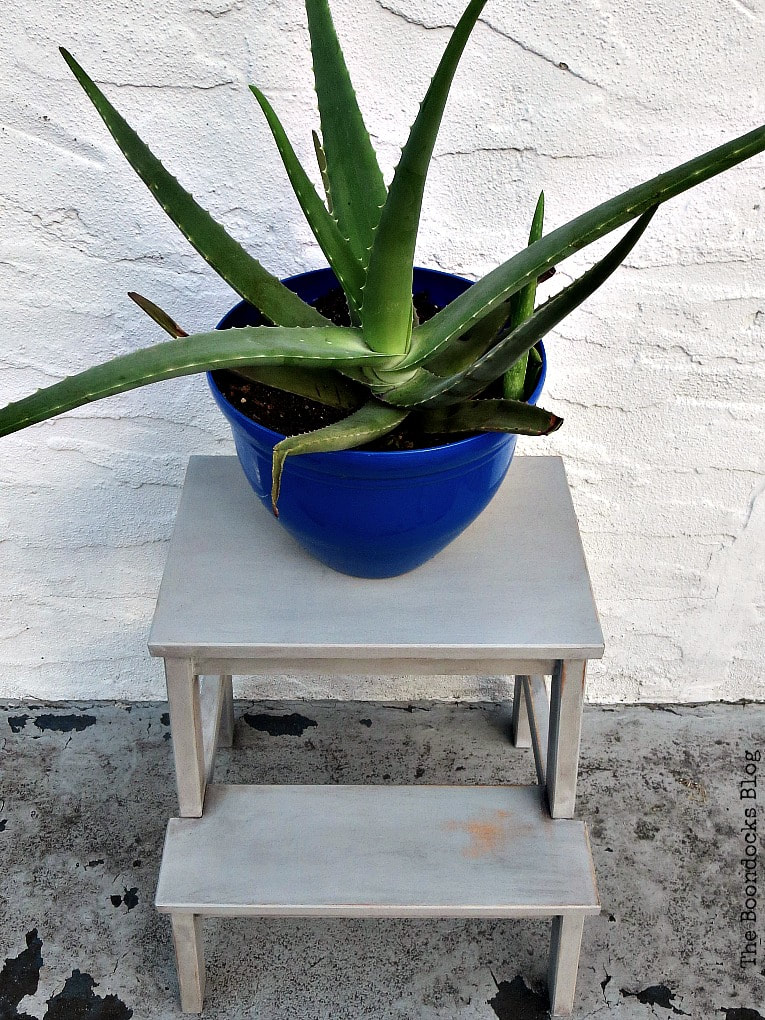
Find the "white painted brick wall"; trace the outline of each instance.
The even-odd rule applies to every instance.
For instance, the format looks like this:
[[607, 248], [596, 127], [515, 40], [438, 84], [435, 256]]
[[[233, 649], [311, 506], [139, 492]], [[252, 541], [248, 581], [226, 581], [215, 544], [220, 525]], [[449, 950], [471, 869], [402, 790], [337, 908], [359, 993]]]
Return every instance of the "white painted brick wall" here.
[[[521, 441], [522, 452], [559, 452], [565, 457], [606, 636], [607, 657], [592, 669], [590, 698], [607, 701], [765, 698], [765, 159], [760, 157], [662, 208], [625, 268], [548, 340], [551, 365], [546, 403], [567, 418], [563, 430], [547, 441]], [[182, 239], [129, 169], [56, 50], [70, 48], [182, 181], [267, 265], [283, 274], [319, 266], [323, 260], [297, 209], [262, 117], [246, 86], [256, 80], [272, 99], [306, 162], [312, 164], [310, 127], [316, 124], [304, 14], [299, 0], [40, 0], [6, 6], [0, 31], [0, 302], [4, 319], [0, 397], [3, 403], [112, 355], [162, 338], [125, 296], [133, 288], [158, 300], [189, 329], [208, 327], [233, 298]], [[634, 183], [765, 121], [765, 0], [654, 0], [650, 4], [629, 0], [489, 0], [454, 87], [429, 180], [419, 247], [419, 263], [471, 276], [484, 274], [522, 245], [537, 192], [544, 186], [550, 227]], [[233, 444], [199, 377], [128, 393], [71, 413], [0, 442], [0, 696], [49, 698], [162, 697], [160, 666], [146, 656], [145, 643], [186, 460], [191, 453], [229, 453]], [[365, 114], [388, 175], [461, 5], [456, 0], [335, 0], [333, 7]], [[443, 686], [461, 696], [502, 689], [495, 677]], [[364, 687], [380, 696], [406, 695], [414, 688], [396, 678]], [[290, 694], [339, 692], [330, 677], [308, 684], [286, 683]], [[566, 281], [604, 246], [564, 264], [556, 285]], [[242, 690], [274, 693], [273, 685], [250, 680]]]

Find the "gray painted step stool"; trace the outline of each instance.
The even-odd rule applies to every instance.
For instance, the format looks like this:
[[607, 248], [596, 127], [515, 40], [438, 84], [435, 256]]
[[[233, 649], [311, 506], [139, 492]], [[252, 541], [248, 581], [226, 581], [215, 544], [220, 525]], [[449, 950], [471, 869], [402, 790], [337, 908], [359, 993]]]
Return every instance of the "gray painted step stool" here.
[[[170, 914], [183, 1012], [201, 1012], [205, 988], [201, 928], [204, 916], [552, 917], [549, 987], [554, 1016], [572, 1012], [584, 917], [600, 911], [586, 825], [573, 819], [586, 660], [603, 654], [603, 642], [562, 462], [556, 457], [518, 457], [489, 509], [458, 539], [431, 562], [404, 576], [380, 581], [345, 577], [310, 559], [257, 503], [234, 457], [194, 457], [190, 460], [149, 641], [150, 652], [165, 661], [180, 816], [168, 822], [156, 897], [157, 910]], [[211, 783], [216, 747], [231, 745], [233, 733], [232, 674], [265, 673], [376, 675], [514, 674], [513, 739], [517, 747], [533, 747], [539, 786], [360, 786], [220, 785]], [[552, 677], [549, 700], [543, 676]]]

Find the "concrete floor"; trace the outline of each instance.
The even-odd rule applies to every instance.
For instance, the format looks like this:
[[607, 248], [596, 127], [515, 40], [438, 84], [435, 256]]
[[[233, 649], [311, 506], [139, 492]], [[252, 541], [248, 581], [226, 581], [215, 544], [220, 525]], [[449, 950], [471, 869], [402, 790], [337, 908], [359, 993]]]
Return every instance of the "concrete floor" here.
[[[699, 1020], [762, 1020], [765, 1015], [765, 885], [757, 872], [749, 880], [757, 885], [757, 920], [743, 923], [745, 824], [758, 826], [754, 844], [761, 864], [765, 814], [754, 797], [740, 798], [740, 783], [762, 778], [765, 765], [747, 759], [765, 751], [765, 704], [690, 707], [587, 707], [584, 720], [578, 815], [589, 822], [603, 913], [586, 921], [574, 1017], [633, 1018], [686, 1016]], [[151, 906], [165, 825], [175, 803], [166, 706], [154, 703], [36, 704], [0, 705], [0, 962], [0, 1020], [117, 1020], [180, 1017], [169, 925]], [[208, 973], [205, 1018], [331, 1019], [540, 1020], [544, 1019], [548, 921], [276, 919], [212, 919], [204, 923]], [[238, 703], [235, 749], [221, 752], [216, 775], [229, 781], [361, 783], [387, 782], [457, 783], [534, 781], [530, 751], [516, 752], [506, 742], [507, 707], [488, 704]], [[756, 932], [755, 950], [740, 964], [748, 930]]]

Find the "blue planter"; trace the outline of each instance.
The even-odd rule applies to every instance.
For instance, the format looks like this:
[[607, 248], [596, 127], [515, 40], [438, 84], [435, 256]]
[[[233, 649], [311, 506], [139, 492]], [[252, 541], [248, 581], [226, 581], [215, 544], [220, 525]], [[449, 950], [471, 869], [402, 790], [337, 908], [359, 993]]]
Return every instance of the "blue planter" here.
[[[427, 561], [453, 540], [476, 518], [495, 494], [509, 467], [516, 446], [516, 435], [484, 433], [443, 446], [407, 451], [348, 451], [296, 456], [286, 460], [279, 502], [279, 520], [306, 550], [336, 571], [360, 577], [381, 578], [405, 573]], [[240, 463], [252, 488], [270, 513], [271, 451], [282, 435], [249, 420], [225, 399], [208, 372], [208, 379], [214, 398], [230, 423]], [[414, 292], [426, 291], [436, 305], [443, 306], [472, 285], [469, 281], [432, 270], [414, 269]], [[337, 285], [331, 269], [323, 269], [287, 279], [285, 284], [311, 303]], [[220, 329], [262, 322], [251, 305], [241, 301], [218, 323]], [[542, 350], [542, 372], [530, 402], [536, 403], [544, 382], [546, 363]]]

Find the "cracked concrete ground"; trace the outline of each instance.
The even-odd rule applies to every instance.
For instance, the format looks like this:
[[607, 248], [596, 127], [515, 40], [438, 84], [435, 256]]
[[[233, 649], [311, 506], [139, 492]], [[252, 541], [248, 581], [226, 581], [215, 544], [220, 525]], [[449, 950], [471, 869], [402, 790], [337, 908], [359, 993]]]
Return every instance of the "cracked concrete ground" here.
[[[765, 893], [761, 876], [764, 782], [765, 704], [688, 707], [592, 707], [585, 709], [578, 812], [589, 824], [603, 912], [586, 920], [574, 1017], [633, 1019], [685, 1016], [700, 1020], [762, 1020], [765, 1015]], [[126, 1020], [130, 1017], [163, 1020], [180, 1016], [168, 921], [152, 905], [166, 818], [176, 809], [166, 707], [159, 703], [23, 704], [0, 705], [0, 879], [0, 1020]], [[209, 919], [204, 930], [208, 970], [205, 1018], [220, 1018], [389, 1018], [543, 1020], [549, 922], [509, 920]], [[515, 750], [506, 742], [507, 706], [487, 704], [426, 704], [238, 702], [235, 749], [220, 753], [215, 777], [235, 782], [418, 783], [533, 782], [531, 752]], [[742, 923], [748, 883], [756, 918]], [[756, 866], [743, 874], [748, 845]]]

